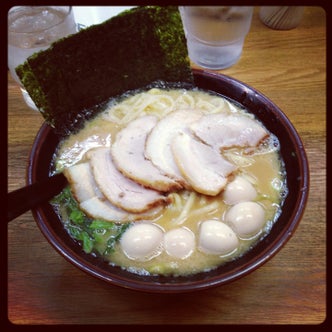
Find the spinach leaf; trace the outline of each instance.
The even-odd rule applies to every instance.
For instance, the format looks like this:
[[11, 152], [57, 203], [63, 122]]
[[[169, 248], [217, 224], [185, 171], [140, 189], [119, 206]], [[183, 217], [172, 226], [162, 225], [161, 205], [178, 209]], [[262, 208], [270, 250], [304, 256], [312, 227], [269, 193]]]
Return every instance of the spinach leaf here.
[[54, 198], [51, 202], [56, 208], [60, 217], [64, 224], [64, 226], [71, 237], [76, 240], [82, 245], [82, 249], [87, 253], [95, 252], [101, 255], [108, 255], [114, 252], [116, 243], [120, 240], [121, 236], [130, 225], [130, 223], [117, 224], [117, 223], [99, 219], [91, 219], [81, 210], [80, 210], [78, 202], [74, 198], [68, 185], [61, 193]]

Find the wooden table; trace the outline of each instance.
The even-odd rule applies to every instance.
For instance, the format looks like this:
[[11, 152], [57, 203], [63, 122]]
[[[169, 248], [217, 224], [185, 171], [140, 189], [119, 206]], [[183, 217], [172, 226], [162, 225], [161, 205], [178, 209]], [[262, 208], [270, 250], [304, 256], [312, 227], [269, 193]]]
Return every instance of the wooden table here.
[[[254, 14], [251, 30], [246, 40], [242, 57], [236, 65], [221, 72], [245, 82], [265, 94], [283, 110], [293, 123], [301, 136], [309, 158], [311, 184], [309, 197], [305, 213], [295, 234], [278, 254], [257, 271], [228, 285], [199, 292], [180, 295], [161, 295], [136, 292], [109, 285], [85, 274], [70, 264], [54, 250], [42, 235], [29, 211], [8, 224], [8, 319], [15, 324], [313, 324], [322, 323], [326, 316], [326, 245], [325, 241], [326, 221], [326, 141], [326, 16], [323, 8], [306, 8], [303, 20], [298, 28], [288, 31], [270, 30], [259, 21], [257, 7]], [[41, 115], [26, 106], [22, 99], [20, 90], [8, 75], [8, 192], [25, 185], [25, 176], [29, 151], [37, 131], [43, 122]]]

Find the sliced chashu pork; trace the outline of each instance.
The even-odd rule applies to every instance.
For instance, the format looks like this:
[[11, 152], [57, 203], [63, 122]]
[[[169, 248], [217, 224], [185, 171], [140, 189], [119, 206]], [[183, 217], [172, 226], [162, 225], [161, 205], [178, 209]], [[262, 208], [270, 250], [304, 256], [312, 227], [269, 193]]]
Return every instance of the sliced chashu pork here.
[[146, 188], [123, 175], [115, 166], [112, 159], [110, 148], [106, 147], [101, 147], [90, 150], [86, 154], [89, 160], [94, 178], [100, 190], [109, 201], [116, 206], [127, 211], [135, 213], [141, 213], [160, 205], [165, 205], [169, 203], [169, 198], [154, 190]]
[[195, 190], [200, 193], [207, 195], [215, 196], [221, 192], [227, 184], [229, 175], [236, 170], [236, 166], [225, 159], [218, 151], [196, 139], [191, 135], [184, 133], [180, 133], [172, 140], [172, 151], [176, 162], [182, 174]]
[[63, 173], [66, 177], [70, 186], [73, 195], [76, 200], [80, 203], [93, 197], [97, 196], [98, 189], [93, 177], [91, 171], [89, 163], [85, 162], [86, 163], [80, 163], [64, 169]]
[[156, 166], [166, 174], [176, 180], [183, 187], [190, 188], [189, 184], [182, 175], [174, 159], [171, 148], [171, 143], [175, 135], [176, 135], [180, 132], [187, 130], [189, 124], [199, 119], [203, 115], [200, 111], [189, 109], [183, 110], [174, 111], [167, 115], [158, 122], [147, 137], [145, 149], [145, 156]]
[[94, 180], [90, 165], [87, 161], [70, 167], [64, 170], [64, 174], [68, 180], [71, 190], [81, 209], [90, 217], [119, 223], [144, 219], [150, 219], [160, 212], [161, 208], [152, 209], [145, 213], [131, 213], [116, 207], [107, 200], [100, 191]]
[[190, 128], [194, 134], [194, 135], [207, 144], [218, 149], [224, 149], [232, 147], [255, 147], [265, 138], [270, 134], [255, 120], [246, 116], [233, 114], [228, 115], [223, 113], [217, 113], [205, 115], [200, 119], [190, 125]]
[[155, 218], [161, 211], [163, 207], [159, 206], [142, 213], [131, 213], [122, 209], [118, 208], [109, 202], [108, 200], [99, 198], [100, 197], [95, 196], [81, 203], [80, 207], [85, 213], [91, 217], [98, 219], [102, 219], [107, 221], [111, 221], [117, 223], [123, 223], [142, 220], [147, 220]]
[[148, 159], [144, 156], [146, 139], [150, 131], [154, 128], [158, 121], [158, 117], [151, 115], [146, 115], [130, 122], [129, 124], [116, 135], [116, 139], [111, 147], [111, 151], [114, 163], [117, 167], [124, 175], [141, 184], [144, 186], [163, 192], [168, 192], [181, 189], [181, 185], [166, 175]]

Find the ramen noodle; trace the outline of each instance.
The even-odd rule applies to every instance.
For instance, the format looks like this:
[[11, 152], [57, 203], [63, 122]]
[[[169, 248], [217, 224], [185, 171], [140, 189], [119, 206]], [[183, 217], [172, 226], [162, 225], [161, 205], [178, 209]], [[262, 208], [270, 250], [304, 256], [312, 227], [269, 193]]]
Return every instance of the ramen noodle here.
[[[74, 197], [85, 194], [90, 190], [87, 197], [79, 198], [78, 204], [91, 220], [97, 219], [107, 223], [126, 226], [110, 251], [100, 250], [110, 238], [101, 236], [92, 245], [91, 253], [100, 256], [112, 265], [118, 266], [131, 272], [146, 275], [188, 275], [213, 269], [244, 254], [269, 233], [280, 213], [287, 190], [285, 172], [280, 154], [278, 139], [271, 133], [251, 114], [237, 104], [222, 96], [197, 89], [171, 89], [153, 88], [148, 90], [129, 94], [119, 100], [110, 102], [107, 108], [95, 118], [88, 120], [80, 131], [64, 139], [56, 152], [55, 161], [57, 171], [66, 170]], [[140, 186], [143, 199], [130, 196], [119, 183], [119, 193], [114, 182], [119, 175], [134, 188]], [[66, 228], [71, 223], [63, 209], [58, 207], [59, 214]], [[152, 180], [156, 169], [163, 175], [162, 187], [154, 188], [162, 182]], [[83, 173], [89, 174], [89, 180], [82, 180]], [[177, 167], [173, 174], [167, 167]], [[145, 168], [149, 169], [149, 175], [144, 175]], [[139, 162], [132, 163], [133, 158], [138, 158]], [[110, 221], [107, 216], [113, 216]]]

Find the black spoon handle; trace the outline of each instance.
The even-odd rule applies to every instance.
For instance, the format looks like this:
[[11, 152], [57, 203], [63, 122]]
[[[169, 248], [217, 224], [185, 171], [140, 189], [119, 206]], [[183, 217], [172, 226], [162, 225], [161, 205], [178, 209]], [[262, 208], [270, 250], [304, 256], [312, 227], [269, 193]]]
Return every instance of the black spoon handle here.
[[20, 215], [41, 203], [49, 200], [57, 194], [63, 189], [67, 182], [65, 176], [61, 173], [55, 175], [50, 177], [44, 181], [38, 182], [28, 186], [19, 189], [12, 192], [8, 193], [8, 208], [7, 212], [8, 222], [14, 219]]

